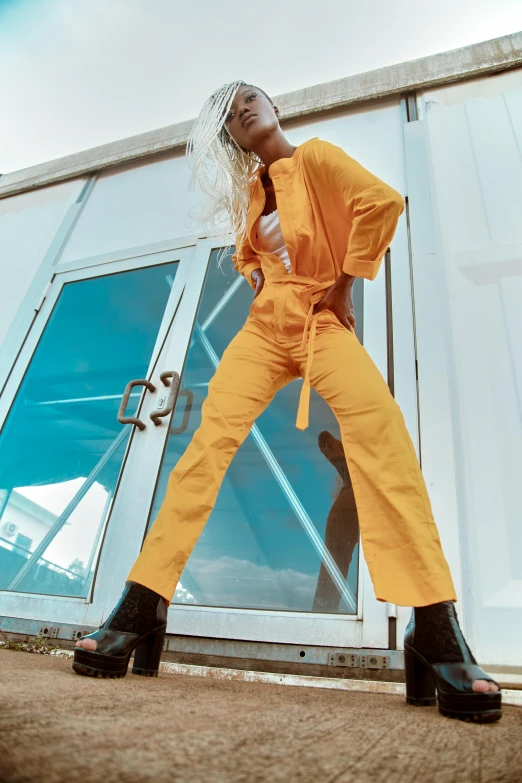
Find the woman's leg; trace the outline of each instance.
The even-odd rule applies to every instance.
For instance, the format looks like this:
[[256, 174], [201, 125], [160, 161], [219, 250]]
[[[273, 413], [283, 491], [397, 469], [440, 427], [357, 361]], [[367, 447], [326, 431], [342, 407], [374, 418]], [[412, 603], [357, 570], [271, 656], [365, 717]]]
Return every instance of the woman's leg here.
[[[157, 517], [130, 572], [120, 601], [102, 628], [78, 641], [75, 656], [76, 671], [81, 674], [94, 674], [98, 676], [122, 676], [127, 668], [113, 658], [123, 648], [130, 654], [129, 639], [155, 632], [156, 659], [164, 633], [168, 605], [172, 598], [179, 578], [212, 510], [225, 473], [236, 451], [246, 437], [254, 421], [269, 404], [277, 390], [297, 376], [285, 350], [275, 341], [266, 327], [250, 318], [228, 347], [209, 385], [208, 395], [202, 407], [202, 421], [185, 452], [170, 475], [166, 495]], [[152, 659], [145, 642], [142, 654], [144, 672], [157, 671], [158, 660]]]
[[[405, 606], [422, 606], [446, 600], [457, 600], [448, 565], [444, 556], [419, 463], [402, 414], [379, 371], [355, 335], [340, 325], [336, 326], [334, 316], [329, 314], [330, 323], [319, 320], [310, 377], [311, 384], [331, 407], [340, 425], [342, 440], [355, 495], [364, 552], [378, 599]], [[297, 357], [299, 369], [303, 372], [307, 356], [303, 352]]]
[[170, 475], [166, 495], [157, 517], [145, 540], [143, 548], [128, 576], [128, 581], [138, 582], [161, 595], [170, 602], [183, 569], [201, 533], [214, 505], [225, 473], [235, 453], [248, 434], [254, 421], [270, 403], [276, 392], [296, 376], [287, 352], [271, 338], [269, 332], [250, 319], [227, 348], [208, 389], [208, 395], [202, 407], [202, 421], [190, 444]]
[[[440, 662], [474, 661], [460, 631], [453, 633], [451, 623], [457, 623], [454, 611], [455, 592], [449, 568], [443, 553], [425, 484], [413, 445], [400, 410], [379, 371], [355, 335], [339, 324], [331, 313], [318, 327], [310, 376], [311, 384], [330, 405], [340, 425], [342, 440], [355, 495], [364, 554], [378, 599], [401, 605], [415, 607], [416, 635], [425, 658]], [[472, 691], [495, 691], [499, 688], [488, 680], [474, 679]], [[295, 347], [294, 361], [304, 375], [307, 355]]]

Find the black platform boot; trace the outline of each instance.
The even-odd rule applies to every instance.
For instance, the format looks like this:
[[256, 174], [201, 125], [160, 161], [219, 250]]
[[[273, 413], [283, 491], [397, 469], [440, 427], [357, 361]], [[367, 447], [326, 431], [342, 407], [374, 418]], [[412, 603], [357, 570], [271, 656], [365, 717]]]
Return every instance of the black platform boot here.
[[146, 587], [134, 582], [127, 582], [120, 601], [102, 626], [96, 631], [82, 638], [95, 640], [97, 644], [96, 650], [88, 650], [76, 646], [74, 653], [73, 670], [80, 675], [117, 678], [126, 676], [131, 653], [135, 651], [132, 673], [147, 676], [157, 676], [163, 647], [167, 621], [167, 602], [163, 597]]
[[485, 680], [499, 685], [478, 666], [462, 634], [453, 602], [446, 601], [414, 609], [405, 634], [406, 699], [408, 704], [419, 706], [434, 706], [437, 696], [439, 711], [445, 716], [462, 720], [480, 722], [491, 722], [501, 718], [501, 690], [482, 693], [471, 690], [474, 680]]

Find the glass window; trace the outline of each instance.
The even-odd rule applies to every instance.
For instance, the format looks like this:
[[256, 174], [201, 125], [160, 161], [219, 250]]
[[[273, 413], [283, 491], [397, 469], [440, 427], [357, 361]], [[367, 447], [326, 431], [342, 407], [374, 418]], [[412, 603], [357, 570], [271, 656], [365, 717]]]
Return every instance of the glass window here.
[[[129, 380], [145, 377], [177, 267], [176, 262], [65, 284], [35, 352], [0, 437], [0, 589], [55, 595], [86, 596], [93, 573], [102, 532], [117, 482], [130, 431], [118, 423], [116, 417], [125, 385]], [[133, 412], [141, 392], [137, 388], [127, 409]]]

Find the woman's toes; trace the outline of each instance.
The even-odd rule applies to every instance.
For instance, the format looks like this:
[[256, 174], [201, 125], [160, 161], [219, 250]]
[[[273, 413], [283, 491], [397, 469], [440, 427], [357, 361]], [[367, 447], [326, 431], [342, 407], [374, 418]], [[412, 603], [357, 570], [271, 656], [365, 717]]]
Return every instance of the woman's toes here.
[[494, 683], [484, 680], [475, 680], [472, 685], [472, 689], [474, 692], [483, 693], [491, 691], [498, 691], [498, 686]]
[[84, 649], [92, 651], [96, 649], [97, 644], [95, 640], [87, 638], [77, 640], [76, 646]]

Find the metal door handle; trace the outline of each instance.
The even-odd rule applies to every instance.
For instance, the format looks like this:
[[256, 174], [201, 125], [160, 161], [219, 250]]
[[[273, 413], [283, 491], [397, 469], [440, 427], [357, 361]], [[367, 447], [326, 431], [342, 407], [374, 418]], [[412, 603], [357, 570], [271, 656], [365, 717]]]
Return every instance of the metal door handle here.
[[194, 393], [189, 390], [183, 390], [179, 393], [179, 397], [184, 396], [188, 399], [187, 400], [183, 417], [181, 425], [179, 427], [171, 428], [170, 433], [171, 435], [176, 434], [181, 434], [187, 429], [192, 408], [193, 404], [194, 397]]
[[150, 418], [156, 426], [161, 426], [161, 418], [169, 416], [172, 412], [176, 403], [180, 384], [180, 375], [174, 371], [166, 371], [160, 374], [160, 379], [165, 386], [170, 387], [169, 395], [165, 407], [156, 409], [150, 414]]
[[145, 379], [133, 379], [127, 384], [124, 391], [117, 417], [118, 422], [122, 424], [133, 424], [141, 430], [145, 430], [146, 426], [138, 417], [126, 417], [125, 412], [130, 396], [132, 388], [139, 386], [145, 386], [149, 391], [154, 392], [156, 391], [156, 387], [149, 381]]

